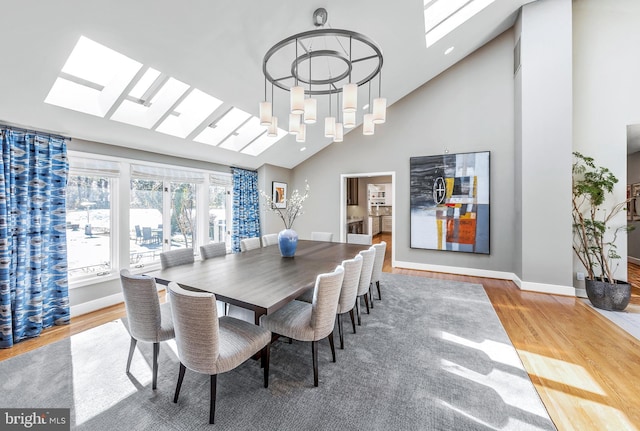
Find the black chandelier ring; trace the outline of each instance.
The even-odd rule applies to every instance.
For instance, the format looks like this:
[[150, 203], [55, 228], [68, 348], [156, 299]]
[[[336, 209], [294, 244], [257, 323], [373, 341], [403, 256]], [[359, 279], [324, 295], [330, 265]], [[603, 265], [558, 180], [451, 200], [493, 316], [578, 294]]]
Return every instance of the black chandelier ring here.
[[[369, 73], [355, 83], [359, 86], [369, 82], [380, 73], [383, 63], [383, 55], [378, 46], [368, 37], [356, 32], [340, 29], [317, 29], [296, 34], [282, 40], [269, 49], [263, 59], [263, 74], [270, 83], [286, 91], [291, 87], [282, 82], [291, 79], [325, 88], [305, 88], [305, 94], [312, 95], [319, 95], [334, 94], [342, 92], [342, 87], [335, 84], [347, 78], [353, 70], [353, 64], [373, 60]], [[315, 57], [330, 57], [339, 59], [347, 65], [346, 70], [335, 76], [330, 76], [324, 79], [312, 79], [311, 75], [308, 79], [302, 79], [298, 74], [298, 65], [305, 60], [310, 60]], [[355, 42], [372, 50], [372, 54], [364, 57], [354, 58], [349, 55], [333, 50], [309, 50], [302, 42], [309, 40], [312, 42], [317, 39], [326, 38], [326, 37], [345, 38], [350, 44]], [[277, 54], [284, 51], [288, 46], [299, 44], [304, 53], [293, 60], [289, 76], [274, 77], [268, 69], [269, 61]]]

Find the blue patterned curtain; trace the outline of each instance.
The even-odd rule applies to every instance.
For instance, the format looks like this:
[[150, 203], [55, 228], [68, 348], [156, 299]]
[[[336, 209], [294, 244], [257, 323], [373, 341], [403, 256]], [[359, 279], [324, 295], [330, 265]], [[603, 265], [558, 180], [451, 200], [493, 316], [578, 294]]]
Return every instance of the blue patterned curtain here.
[[246, 238], [256, 237], [260, 236], [259, 198], [258, 181], [258, 174], [254, 171], [250, 171], [238, 168], [233, 168], [233, 208], [232, 231], [231, 235], [232, 241], [232, 252], [240, 252], [240, 240]]
[[69, 322], [69, 310], [66, 249], [66, 202], [65, 189], [67, 181], [68, 164], [66, 156], [66, 144], [64, 138], [0, 127], [0, 137], [2, 148], [2, 157], [0, 169], [0, 348], [6, 348], [23, 339], [38, 336], [44, 328]]

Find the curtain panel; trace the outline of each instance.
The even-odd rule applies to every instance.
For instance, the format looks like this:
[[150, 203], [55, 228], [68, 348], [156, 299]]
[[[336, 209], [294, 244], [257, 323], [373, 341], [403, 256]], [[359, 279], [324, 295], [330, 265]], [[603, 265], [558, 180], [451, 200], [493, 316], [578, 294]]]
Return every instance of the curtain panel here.
[[231, 236], [232, 242], [232, 251], [235, 253], [240, 252], [240, 240], [245, 238], [260, 237], [259, 197], [258, 182], [258, 174], [254, 171], [250, 171], [238, 168], [232, 168], [233, 180], [233, 207], [232, 230]]
[[66, 189], [68, 170], [65, 139], [29, 131], [19, 131], [8, 128], [0, 128], [0, 142], [3, 149], [0, 170], [0, 348], [7, 348], [26, 338], [38, 336], [45, 327], [69, 323], [69, 308], [66, 247]]

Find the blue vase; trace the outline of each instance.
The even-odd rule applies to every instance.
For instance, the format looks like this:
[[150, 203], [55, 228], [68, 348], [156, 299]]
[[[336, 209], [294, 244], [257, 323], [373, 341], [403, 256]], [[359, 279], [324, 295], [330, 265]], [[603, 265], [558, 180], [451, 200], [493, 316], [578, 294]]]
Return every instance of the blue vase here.
[[280, 252], [283, 257], [294, 257], [297, 247], [298, 239], [298, 234], [294, 230], [290, 229], [285, 229], [280, 231], [278, 235], [278, 241]]

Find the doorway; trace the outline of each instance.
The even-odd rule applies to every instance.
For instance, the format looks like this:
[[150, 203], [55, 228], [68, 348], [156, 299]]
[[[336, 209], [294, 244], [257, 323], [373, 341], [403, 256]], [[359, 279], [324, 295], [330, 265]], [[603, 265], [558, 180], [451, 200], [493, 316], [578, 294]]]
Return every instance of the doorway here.
[[341, 174], [340, 217], [340, 240], [346, 242], [347, 233], [358, 233], [371, 234], [374, 243], [381, 241], [380, 237], [384, 234], [385, 241], [390, 242], [391, 248], [391, 261], [393, 262], [395, 247], [395, 241], [393, 235], [395, 228], [396, 199], [395, 186], [395, 172], [370, 172], [346, 174]]

